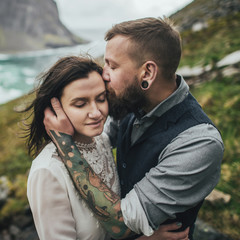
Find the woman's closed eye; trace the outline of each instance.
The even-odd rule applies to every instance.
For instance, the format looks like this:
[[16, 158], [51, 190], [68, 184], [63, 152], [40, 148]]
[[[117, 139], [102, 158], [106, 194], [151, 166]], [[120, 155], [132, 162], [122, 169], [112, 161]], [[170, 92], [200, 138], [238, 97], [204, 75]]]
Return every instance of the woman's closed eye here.
[[104, 93], [100, 95], [97, 99], [98, 102], [105, 102], [106, 100], [106, 93]]
[[84, 101], [78, 101], [74, 103], [74, 106], [78, 108], [84, 107], [86, 104], [86, 102]]

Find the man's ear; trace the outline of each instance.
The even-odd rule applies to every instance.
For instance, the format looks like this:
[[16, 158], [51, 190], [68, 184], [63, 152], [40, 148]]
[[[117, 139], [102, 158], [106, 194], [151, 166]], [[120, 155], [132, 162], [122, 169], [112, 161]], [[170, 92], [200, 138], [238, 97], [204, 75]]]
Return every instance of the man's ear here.
[[150, 88], [150, 87], [153, 83], [157, 76], [158, 68], [157, 64], [153, 61], [146, 61], [142, 66], [142, 68], [140, 80], [141, 88], [144, 90], [146, 90]]

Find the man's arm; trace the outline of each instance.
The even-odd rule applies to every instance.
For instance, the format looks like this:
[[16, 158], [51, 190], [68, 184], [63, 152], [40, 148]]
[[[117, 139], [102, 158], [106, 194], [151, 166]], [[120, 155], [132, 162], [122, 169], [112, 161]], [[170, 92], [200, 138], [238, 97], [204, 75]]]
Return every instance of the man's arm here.
[[[194, 207], [208, 195], [218, 183], [220, 177], [221, 163], [223, 156], [224, 148], [222, 140], [220, 135], [216, 128], [209, 124], [200, 124], [189, 129], [178, 135], [162, 152], [159, 157], [159, 164], [148, 172], [145, 177], [133, 187], [144, 209], [151, 227], [154, 229], [161, 223], [167, 219], [176, 217], [176, 213], [182, 213]], [[127, 206], [124, 208], [129, 208], [130, 201], [127, 201]]]
[[[120, 197], [118, 196], [102, 182], [100, 178], [96, 175], [87, 162], [81, 155], [74, 143], [71, 135], [73, 134], [74, 130], [70, 122], [67, 118], [60, 105], [59, 101], [55, 100], [52, 103], [56, 115], [49, 109], [45, 109], [45, 117], [44, 122], [46, 129], [56, 146], [65, 164], [69, 171], [74, 183], [80, 194], [87, 204], [93, 211], [100, 222], [113, 238], [119, 239], [124, 238], [133, 234], [129, 228], [124, 223], [120, 203]], [[176, 233], [170, 231], [176, 230], [182, 226], [175, 223], [173, 224], [165, 225], [165, 227], [160, 227], [152, 236], [147, 238], [149, 240], [154, 240], [183, 239], [187, 238], [189, 230], [188, 228], [184, 231]], [[63, 131], [66, 133], [59, 133]], [[56, 130], [49, 130], [54, 129]]]

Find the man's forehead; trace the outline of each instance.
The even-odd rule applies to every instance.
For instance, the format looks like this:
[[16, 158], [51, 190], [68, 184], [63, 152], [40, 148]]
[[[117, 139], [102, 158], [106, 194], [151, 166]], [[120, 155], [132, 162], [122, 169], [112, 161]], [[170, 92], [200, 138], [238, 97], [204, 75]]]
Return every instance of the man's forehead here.
[[116, 36], [107, 43], [104, 56], [105, 61], [117, 62], [120, 59], [118, 58], [126, 57], [129, 55], [130, 45], [131, 44], [128, 38], [127, 38], [123, 36]]

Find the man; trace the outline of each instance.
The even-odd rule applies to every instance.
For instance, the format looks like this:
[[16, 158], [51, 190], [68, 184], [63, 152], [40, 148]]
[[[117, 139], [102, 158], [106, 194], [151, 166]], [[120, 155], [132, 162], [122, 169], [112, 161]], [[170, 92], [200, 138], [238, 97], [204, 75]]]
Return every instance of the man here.
[[[124, 222], [132, 231], [149, 235], [162, 224], [178, 221], [182, 223], [182, 230], [190, 227], [189, 239], [192, 239], [194, 224], [198, 212], [204, 199], [218, 183], [220, 175], [220, 167], [224, 149], [221, 137], [215, 126], [202, 110], [200, 106], [190, 93], [187, 85], [182, 77], [176, 74], [181, 55], [181, 43], [179, 34], [173, 27], [169, 20], [157, 18], [146, 18], [121, 23], [116, 25], [108, 31], [105, 38], [108, 42], [106, 47], [103, 77], [106, 82], [109, 94], [110, 114], [116, 119], [120, 119], [118, 127], [116, 123], [110, 123], [109, 134], [113, 146], [117, 146], [117, 159], [118, 169], [121, 185], [121, 200], [105, 187], [94, 188], [83, 179], [89, 178], [84, 172], [88, 166], [74, 147], [70, 136], [72, 132], [71, 126], [64, 115], [59, 104], [55, 101], [53, 106], [58, 116], [54, 116], [48, 108], [45, 117], [45, 125], [59, 149], [64, 160], [78, 188], [86, 197], [91, 208], [108, 210], [101, 223], [116, 238], [126, 237], [130, 232], [123, 223]], [[94, 180], [98, 181], [95, 175]]]

